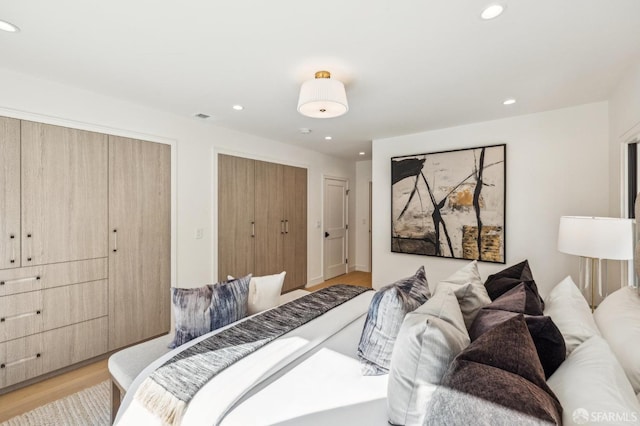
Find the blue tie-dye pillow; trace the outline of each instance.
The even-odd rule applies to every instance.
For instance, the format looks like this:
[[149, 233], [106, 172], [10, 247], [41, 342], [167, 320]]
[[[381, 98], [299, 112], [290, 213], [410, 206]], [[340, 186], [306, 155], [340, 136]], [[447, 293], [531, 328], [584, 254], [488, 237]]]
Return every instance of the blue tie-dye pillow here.
[[248, 304], [249, 286], [252, 274], [230, 281], [216, 284], [212, 286], [212, 294], [210, 308], [210, 318], [211, 330], [214, 330], [244, 318], [248, 315]]
[[197, 288], [171, 288], [172, 300], [175, 322], [175, 335], [173, 341], [169, 344], [169, 348], [175, 348], [197, 337], [246, 317], [247, 313], [249, 286], [251, 275], [240, 278]]
[[359, 344], [357, 354], [360, 361], [363, 375], [379, 375], [388, 373], [390, 365], [393, 348], [399, 331], [406, 314], [413, 311], [426, 302], [431, 295], [425, 274], [424, 267], [420, 267], [414, 275], [400, 280], [377, 291], [370, 304], [364, 327]]

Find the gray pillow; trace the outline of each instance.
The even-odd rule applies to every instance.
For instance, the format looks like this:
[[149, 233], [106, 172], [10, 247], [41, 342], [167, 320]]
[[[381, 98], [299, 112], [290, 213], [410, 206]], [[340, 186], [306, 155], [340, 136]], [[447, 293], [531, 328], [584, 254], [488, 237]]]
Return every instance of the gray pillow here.
[[394, 344], [404, 318], [407, 313], [413, 311], [428, 300], [431, 295], [425, 275], [424, 267], [420, 267], [413, 276], [405, 278], [378, 290], [371, 301], [364, 327], [358, 347], [357, 353], [361, 363], [363, 375], [379, 375], [388, 373]]
[[212, 331], [232, 323], [241, 319], [248, 315], [248, 304], [249, 286], [252, 275], [250, 275], [230, 281], [214, 284], [212, 287], [212, 291], [210, 307], [210, 330]]
[[175, 335], [173, 341], [169, 344], [169, 348], [173, 349], [189, 341], [210, 331], [211, 323], [210, 312], [210, 308], [212, 297], [212, 285], [207, 285], [197, 288], [171, 288], [173, 310], [175, 321]]
[[452, 289], [459, 302], [460, 307], [467, 329], [470, 327], [478, 312], [481, 308], [491, 303], [491, 299], [488, 294], [478, 271], [477, 265], [477, 261], [474, 261], [462, 268], [446, 279], [440, 282], [436, 288], [435, 293], [445, 289]]
[[439, 289], [432, 298], [414, 311], [406, 315], [398, 335], [392, 356], [389, 376], [387, 401], [389, 422], [394, 425], [419, 425], [423, 424], [429, 399], [444, 375], [453, 359], [469, 345], [470, 340], [456, 295], [449, 289]]

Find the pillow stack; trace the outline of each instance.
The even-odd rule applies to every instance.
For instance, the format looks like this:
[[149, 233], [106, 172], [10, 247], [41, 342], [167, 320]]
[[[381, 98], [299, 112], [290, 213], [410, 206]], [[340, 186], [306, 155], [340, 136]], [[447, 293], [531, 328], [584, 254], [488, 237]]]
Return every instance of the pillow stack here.
[[420, 267], [413, 276], [398, 281], [378, 290], [372, 299], [358, 347], [357, 354], [361, 364], [363, 375], [379, 375], [388, 373], [393, 349], [399, 331], [406, 314], [413, 311], [427, 301], [431, 295], [425, 274], [424, 267]]
[[175, 320], [175, 335], [173, 341], [169, 344], [169, 348], [173, 349], [195, 338], [214, 330], [239, 320], [247, 316], [248, 308], [249, 285], [251, 278], [251, 274], [242, 278], [196, 288], [171, 288], [172, 296], [172, 302]]
[[434, 425], [449, 424], [455, 419], [455, 424], [528, 425], [549, 424], [562, 424], [562, 408], [558, 400], [546, 383], [544, 373], [523, 315], [520, 314], [497, 325], [473, 342], [455, 358], [427, 406], [424, 424]]

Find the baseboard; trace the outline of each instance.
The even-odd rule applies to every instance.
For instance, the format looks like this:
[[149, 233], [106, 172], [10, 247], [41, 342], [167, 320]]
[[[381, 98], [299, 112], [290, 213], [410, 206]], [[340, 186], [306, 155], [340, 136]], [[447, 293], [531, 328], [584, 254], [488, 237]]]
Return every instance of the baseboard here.
[[306, 283], [305, 288], [307, 288], [321, 283], [325, 281], [323, 277], [324, 276], [321, 276], [308, 280], [307, 285]]
[[371, 272], [368, 266], [369, 265], [356, 265], [355, 268], [356, 271], [367, 272]]
[[352, 272], [356, 271], [356, 267], [354, 264], [353, 266], [349, 266], [348, 269], [348, 273], [351, 272]]

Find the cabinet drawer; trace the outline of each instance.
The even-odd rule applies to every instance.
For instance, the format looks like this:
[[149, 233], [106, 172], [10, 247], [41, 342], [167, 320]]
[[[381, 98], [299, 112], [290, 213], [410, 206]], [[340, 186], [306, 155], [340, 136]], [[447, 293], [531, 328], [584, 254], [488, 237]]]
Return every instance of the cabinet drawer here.
[[43, 291], [35, 291], [33, 292], [24, 293], [8, 296], [0, 297], [0, 342], [38, 333], [43, 331], [43, 317], [42, 313], [43, 303]]
[[106, 279], [108, 275], [108, 267], [107, 258], [100, 258], [80, 261], [61, 263], [30, 267], [7, 270], [0, 270], [0, 296], [2, 296], [67, 285], [96, 280]]
[[0, 342], [17, 338], [95, 318], [107, 316], [108, 287], [107, 280], [102, 280], [66, 286], [0, 297]]
[[96, 319], [2, 343], [0, 343], [0, 388], [8, 386], [79, 362], [107, 352], [107, 340], [108, 320], [106, 316]]

